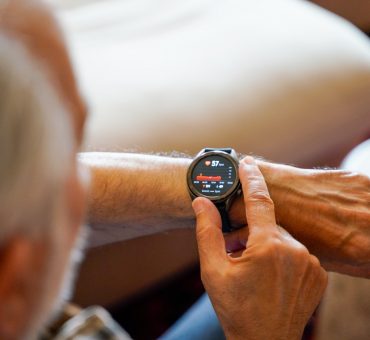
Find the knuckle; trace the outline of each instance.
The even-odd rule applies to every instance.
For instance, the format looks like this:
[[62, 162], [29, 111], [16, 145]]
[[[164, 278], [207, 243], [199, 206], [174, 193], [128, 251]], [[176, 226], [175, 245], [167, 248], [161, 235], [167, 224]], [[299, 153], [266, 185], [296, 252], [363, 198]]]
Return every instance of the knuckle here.
[[274, 204], [268, 192], [267, 192], [263, 190], [254, 190], [250, 192], [249, 197], [250, 200], [253, 201], [257, 202], [261, 202], [267, 205], [274, 206]]
[[360, 264], [364, 264], [369, 262], [370, 256], [370, 242], [368, 238], [363, 236], [356, 232], [351, 235], [349, 233], [345, 236], [346, 240], [342, 242], [342, 247], [346, 255], [349, 259], [355, 263]]
[[301, 259], [309, 259], [311, 255], [310, 254], [306, 247], [301, 244], [297, 242], [294, 247], [295, 247], [295, 256], [299, 257]]
[[245, 177], [250, 184], [248, 185], [259, 185], [264, 178], [263, 179], [262, 175], [255, 170], [256, 171], [252, 171], [248, 172], [247, 176]]
[[312, 272], [312, 266], [310, 258], [310, 255], [307, 249], [301, 248], [298, 250], [294, 251], [292, 255], [293, 261], [296, 265], [302, 269], [302, 270]]
[[324, 290], [327, 287], [328, 283], [328, 274], [322, 267], [321, 269], [321, 277], [323, 288]]
[[289, 252], [291, 252], [293, 256], [300, 260], [307, 259], [309, 258], [310, 254], [307, 248], [301, 243], [289, 235], [288, 237], [285, 237], [285, 243], [287, 248]]
[[203, 224], [198, 223], [196, 229], [196, 237], [198, 241], [198, 242], [207, 241], [209, 237], [210, 229], [215, 227], [209, 223], [201, 223]]
[[200, 223], [197, 223], [196, 230], [196, 236], [198, 240], [201, 240], [207, 236], [207, 230], [208, 228], [203, 225], [201, 227]]
[[310, 269], [311, 273], [315, 278], [315, 283], [319, 286], [317, 287], [321, 287], [321, 291], [324, 291], [327, 286], [328, 282], [328, 275], [326, 271], [321, 265], [320, 261], [319, 260], [316, 256], [312, 255], [310, 255]]
[[285, 257], [283, 258], [289, 259], [290, 263], [294, 266], [305, 268], [307, 265], [309, 261], [310, 255], [306, 247], [301, 244], [297, 241], [288, 241], [284, 240], [279, 242], [281, 243], [279, 246], [279, 252], [283, 255], [280, 255]]
[[282, 252], [284, 247], [283, 243], [279, 238], [275, 237], [271, 237], [270, 239], [265, 242], [263, 249], [262, 255], [268, 256], [269, 257], [273, 256], [277, 256]]
[[319, 260], [316, 256], [312, 255], [310, 255], [310, 264], [315, 268], [319, 268], [321, 272], [322, 266], [321, 268], [321, 264]]
[[282, 235], [278, 228], [276, 227], [275, 229], [268, 232], [269, 234], [272, 238], [273, 239], [278, 241], [275, 241], [279, 244], [283, 242], [283, 238], [281, 237]]

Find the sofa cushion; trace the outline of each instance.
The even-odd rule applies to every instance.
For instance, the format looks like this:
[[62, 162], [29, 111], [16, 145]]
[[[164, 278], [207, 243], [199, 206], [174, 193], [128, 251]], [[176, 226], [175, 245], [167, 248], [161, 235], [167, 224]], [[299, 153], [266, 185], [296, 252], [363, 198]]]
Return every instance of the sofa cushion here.
[[231, 146], [245, 153], [251, 152], [277, 161], [308, 165], [313, 164], [339, 150], [344, 154], [358, 138], [366, 135], [370, 130], [370, 40], [348, 22], [308, 2], [292, 0], [229, 1], [223, 0], [129, 0], [125, 1], [107, 0], [59, 0], [58, 14], [65, 28], [73, 59], [82, 89], [90, 104], [91, 115], [87, 128], [86, 149], [92, 150], [177, 151], [193, 153], [205, 146]]

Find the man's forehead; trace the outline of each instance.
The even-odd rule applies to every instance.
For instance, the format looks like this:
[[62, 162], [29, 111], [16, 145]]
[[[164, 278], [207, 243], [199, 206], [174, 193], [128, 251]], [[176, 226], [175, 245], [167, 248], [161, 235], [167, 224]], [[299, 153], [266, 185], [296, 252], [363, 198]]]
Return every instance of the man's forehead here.
[[20, 41], [49, 74], [50, 80], [55, 87], [62, 100], [72, 114], [72, 119], [76, 129], [76, 134], [79, 141], [81, 140], [86, 111], [86, 107], [80, 97], [61, 30], [48, 5], [42, 1], [34, 0], [0, 0], [0, 31]]

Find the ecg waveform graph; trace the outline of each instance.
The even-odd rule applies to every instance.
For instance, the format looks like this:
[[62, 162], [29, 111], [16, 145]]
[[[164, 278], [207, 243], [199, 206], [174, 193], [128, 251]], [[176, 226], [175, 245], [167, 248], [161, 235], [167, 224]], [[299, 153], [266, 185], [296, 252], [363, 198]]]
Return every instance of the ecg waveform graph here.
[[196, 178], [197, 181], [220, 181], [222, 180], [221, 176], [210, 176], [198, 175]]

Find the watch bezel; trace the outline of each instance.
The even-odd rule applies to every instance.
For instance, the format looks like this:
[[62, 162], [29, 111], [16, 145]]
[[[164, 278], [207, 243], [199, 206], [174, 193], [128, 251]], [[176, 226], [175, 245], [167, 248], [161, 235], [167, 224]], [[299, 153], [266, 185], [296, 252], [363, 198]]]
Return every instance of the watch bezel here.
[[[202, 152], [196, 156], [190, 165], [187, 172], [187, 182], [189, 191], [194, 200], [195, 197], [204, 197], [209, 199], [214, 202], [223, 202], [234, 195], [239, 190], [240, 186], [240, 182], [238, 170], [239, 166], [239, 160], [232, 155], [224, 151], [220, 150], [214, 150], [212, 151]], [[220, 156], [225, 158], [231, 162], [235, 168], [236, 176], [233, 186], [225, 193], [219, 196], [208, 196], [199, 192], [195, 187], [192, 181], [192, 173], [196, 165], [204, 158], [208, 157], [214, 155]]]

